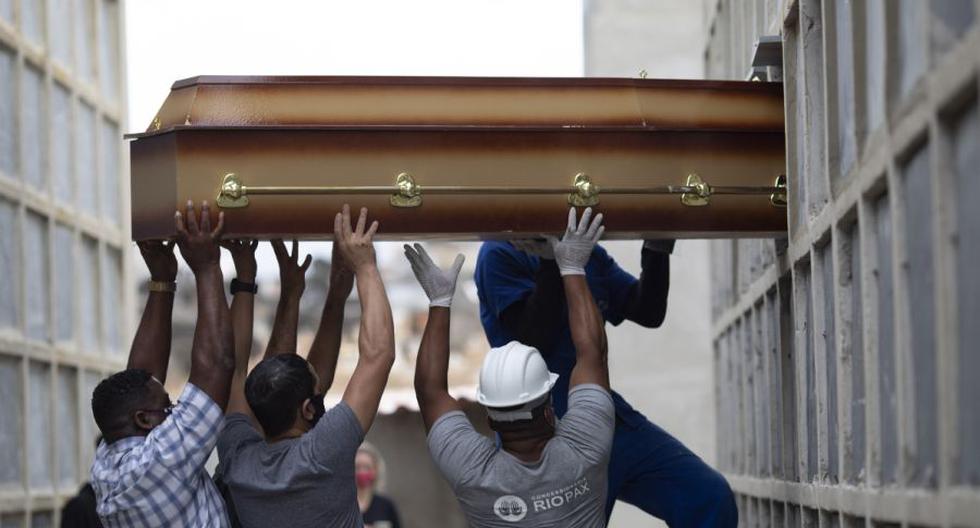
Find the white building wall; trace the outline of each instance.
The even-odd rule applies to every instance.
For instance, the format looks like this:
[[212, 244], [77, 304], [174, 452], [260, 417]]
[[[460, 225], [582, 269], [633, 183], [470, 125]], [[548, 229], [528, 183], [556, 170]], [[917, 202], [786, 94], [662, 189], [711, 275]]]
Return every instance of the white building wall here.
[[87, 478], [97, 432], [89, 405], [92, 388], [107, 372], [119, 369], [125, 361], [133, 301], [127, 287], [129, 186], [127, 157], [121, 137], [125, 113], [121, 3], [114, 0], [0, 0], [0, 526], [57, 526], [61, 506]]
[[712, 243], [713, 330], [717, 378], [719, 463], [736, 491], [743, 523], [750, 526], [980, 526], [980, 407], [977, 314], [980, 280], [975, 273], [980, 247], [978, 164], [980, 152], [977, 97], [980, 66], [980, 4], [974, 0], [755, 0], [706, 0], [709, 36], [704, 58], [710, 78], [745, 79], [758, 35], [782, 35], [786, 110], [789, 238]]

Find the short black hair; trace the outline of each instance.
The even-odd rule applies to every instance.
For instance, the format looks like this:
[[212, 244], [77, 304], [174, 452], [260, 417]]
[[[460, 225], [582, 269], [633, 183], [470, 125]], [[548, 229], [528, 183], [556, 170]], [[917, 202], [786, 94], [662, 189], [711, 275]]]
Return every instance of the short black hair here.
[[150, 392], [148, 383], [153, 377], [147, 370], [131, 368], [113, 374], [100, 382], [94, 389], [91, 402], [93, 415], [97, 425], [104, 436], [111, 438], [115, 432], [127, 426], [132, 412], [138, 410], [145, 404]]
[[305, 359], [295, 354], [281, 354], [266, 359], [260, 362], [246, 378], [245, 387], [246, 399], [256, 419], [262, 427], [266, 437], [274, 437], [288, 430], [294, 422], [300, 405], [314, 394], [315, 380], [308, 363]]

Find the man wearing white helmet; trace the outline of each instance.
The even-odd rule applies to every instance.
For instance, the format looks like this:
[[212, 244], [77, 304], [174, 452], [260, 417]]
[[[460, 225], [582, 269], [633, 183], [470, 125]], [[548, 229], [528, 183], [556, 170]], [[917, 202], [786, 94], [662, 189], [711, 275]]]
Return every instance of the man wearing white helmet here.
[[460, 254], [448, 272], [438, 268], [420, 245], [404, 248], [416, 276], [430, 300], [430, 312], [418, 354], [415, 387], [428, 438], [430, 452], [457, 497], [470, 524], [477, 527], [507, 527], [519, 522], [521, 526], [605, 527], [606, 480], [615, 422], [614, 404], [609, 389], [606, 340], [603, 320], [585, 280], [585, 267], [596, 241], [602, 236], [601, 213], [590, 224], [591, 210], [585, 210], [579, 223], [572, 208], [567, 229], [561, 240], [551, 239], [567, 299], [569, 323], [577, 360], [569, 381], [568, 410], [560, 422], [556, 420], [550, 394], [559, 376], [550, 372], [538, 350], [515, 341], [488, 351], [480, 373], [478, 401], [486, 407], [491, 429], [500, 435], [501, 446], [475, 430], [457, 401], [447, 392], [450, 306], [463, 258]]

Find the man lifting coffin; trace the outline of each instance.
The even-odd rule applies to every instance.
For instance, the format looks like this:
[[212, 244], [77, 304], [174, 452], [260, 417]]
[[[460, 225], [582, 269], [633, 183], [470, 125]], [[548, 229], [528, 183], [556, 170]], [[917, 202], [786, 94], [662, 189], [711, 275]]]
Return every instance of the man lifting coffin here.
[[[561, 418], [570, 407], [567, 397], [569, 375], [577, 365], [577, 350], [574, 346], [572, 325], [567, 322], [565, 313], [570, 306], [561, 271], [561, 264], [549, 242], [543, 240], [485, 241], [480, 250], [475, 273], [482, 322], [491, 346], [502, 346], [515, 339], [540, 350], [550, 371], [560, 374], [552, 394], [555, 412]], [[706, 464], [679, 441], [635, 410], [618, 393], [612, 391], [616, 412], [616, 427], [609, 469], [609, 490], [605, 510], [608, 518], [617, 499], [634, 505], [674, 526], [734, 526], [737, 522], [737, 511], [732, 492], [722, 476]], [[669, 279], [669, 256], [673, 241], [644, 241], [641, 255], [642, 271], [639, 280], [620, 268], [601, 246], [597, 244], [585, 264], [585, 279], [604, 320], [616, 325], [627, 319], [648, 328], [660, 327], [666, 314]]]
[[432, 457], [453, 489], [471, 525], [481, 527], [532, 526], [597, 527], [606, 526], [604, 511], [607, 468], [615, 420], [614, 406], [609, 387], [603, 319], [585, 281], [585, 267], [593, 247], [602, 234], [600, 214], [590, 224], [591, 210], [587, 209], [578, 223], [572, 208], [564, 238], [550, 242], [563, 277], [561, 281], [568, 303], [568, 327], [578, 359], [566, 382], [568, 409], [561, 421], [557, 420], [550, 395], [559, 375], [549, 372], [539, 351], [516, 340], [488, 351], [480, 373], [478, 400], [486, 408], [491, 428], [500, 436], [499, 450], [494, 440], [477, 432], [447, 389], [450, 307], [463, 257], [459, 255], [449, 271], [440, 270], [420, 245], [404, 248], [416, 276], [430, 300], [430, 309], [417, 360], [415, 387]]
[[[334, 224], [335, 267], [340, 275], [346, 266], [355, 276], [361, 308], [358, 362], [339, 404], [326, 411], [323, 406], [323, 393], [332, 381], [342, 319], [342, 304], [350, 291], [351, 277], [341, 278], [332, 273], [336, 304], [329, 300], [324, 315], [322, 342], [314, 345], [308, 361], [296, 354], [296, 319], [307, 263], [299, 264], [295, 243], [292, 256], [279, 241], [275, 245], [284, 290], [267, 356], [244, 378], [248, 352], [238, 354], [238, 372], [226, 422], [218, 441], [220, 476], [229, 489], [240, 521], [244, 527], [289, 526], [295, 528], [319, 526], [353, 527], [362, 525], [355, 484], [354, 463], [357, 450], [373, 422], [394, 358], [393, 324], [390, 307], [376, 263], [373, 241], [378, 222], [368, 225], [366, 208], [362, 210], [354, 228], [346, 204]], [[235, 327], [250, 327], [250, 306]]]
[[228, 527], [225, 505], [204, 466], [217, 440], [229, 394], [234, 365], [233, 337], [228, 305], [225, 300], [218, 242], [224, 226], [224, 215], [220, 213], [217, 225], [212, 231], [207, 201], [202, 204], [200, 219], [189, 201], [184, 215], [176, 214], [177, 247], [195, 276], [197, 292], [197, 321], [192, 348], [189, 379], [177, 403], [172, 403], [164, 387], [170, 353], [172, 314], [177, 266], [172, 245], [156, 241], [140, 243], [140, 250], [150, 270], [151, 278], [147, 304], [129, 355], [127, 369], [109, 376], [94, 389], [91, 410], [104, 439], [97, 448], [90, 476], [97, 500], [97, 512], [106, 527]]

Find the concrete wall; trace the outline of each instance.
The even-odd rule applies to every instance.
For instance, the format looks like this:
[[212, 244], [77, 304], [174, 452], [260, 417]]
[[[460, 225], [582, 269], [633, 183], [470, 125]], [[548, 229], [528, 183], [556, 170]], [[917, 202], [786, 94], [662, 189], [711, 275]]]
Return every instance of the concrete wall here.
[[0, 526], [50, 527], [60, 522], [60, 507], [87, 480], [97, 432], [90, 408], [91, 391], [105, 373], [119, 369], [125, 363], [133, 301], [129, 283], [128, 164], [121, 136], [125, 115], [125, 99], [122, 3], [112, 0], [76, 2], [35, 0], [23, 1], [0, 0], [0, 329]]
[[681, 0], [586, 0], [585, 5], [585, 76], [618, 77], [638, 77], [643, 70], [649, 78], [680, 78], [695, 79], [703, 77], [704, 67], [701, 58], [704, 46], [703, 7], [697, 2]]
[[782, 35], [785, 88], [789, 238], [712, 243], [713, 332], [718, 383], [718, 460], [737, 493], [742, 521], [751, 526], [980, 526], [980, 434], [980, 394], [977, 389], [976, 310], [980, 284], [975, 272], [980, 246], [976, 163], [980, 154], [977, 95], [980, 84], [980, 3], [973, 0], [896, 1], [798, 0], [707, 0], [710, 41], [704, 58], [710, 78], [744, 79], [758, 35]]

